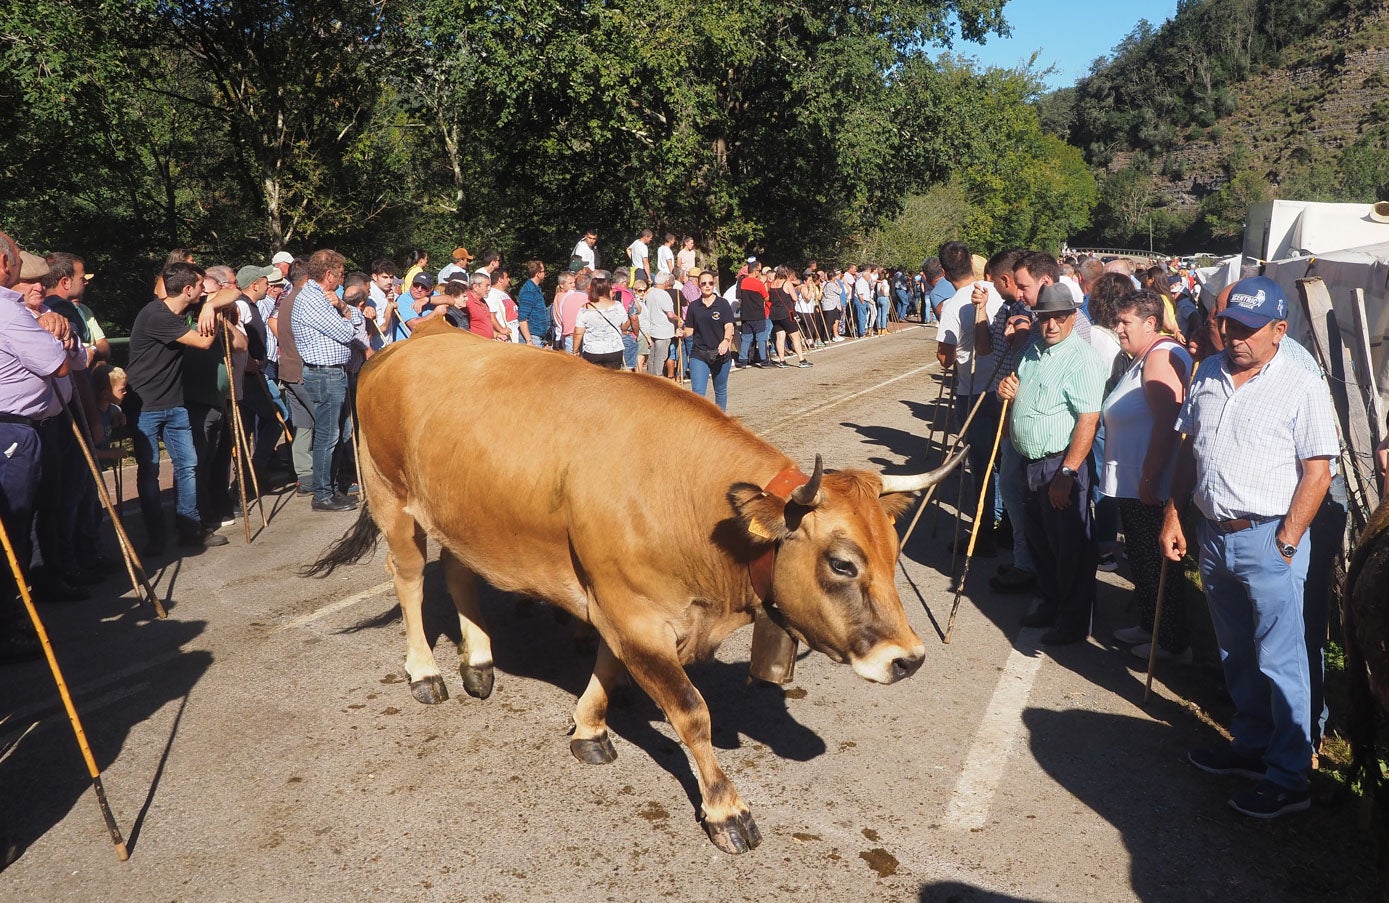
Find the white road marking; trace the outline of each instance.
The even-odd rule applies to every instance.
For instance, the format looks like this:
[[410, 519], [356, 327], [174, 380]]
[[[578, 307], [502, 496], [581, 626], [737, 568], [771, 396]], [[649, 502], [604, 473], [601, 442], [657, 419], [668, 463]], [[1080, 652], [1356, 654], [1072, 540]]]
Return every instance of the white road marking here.
[[[80, 702], [83, 698], [109, 685], [122, 682], [131, 677], [142, 672], [153, 669], [183, 654], [185, 650], [175, 649], [156, 656], [153, 658], [111, 673], [79, 687], [69, 687], [69, 691], [75, 702]], [[31, 719], [60, 702], [55, 688], [54, 696], [45, 701], [31, 704], [15, 711], [4, 721], [0, 721], [0, 731], [3, 731], [5, 723], [11, 721], [19, 722]], [[84, 703], [79, 708], [79, 716], [88, 704]]]
[[1038, 649], [1038, 641], [1042, 633], [1041, 629], [1025, 629], [1020, 632], [999, 679], [968, 753], [963, 768], [946, 809], [945, 820], [949, 829], [970, 830], [984, 827], [996, 792], [1004, 776], [1013, 744], [1023, 727], [1022, 714], [1043, 659]]
[[899, 381], [924, 372], [940, 369], [938, 361], [906, 372], [875, 385], [847, 395], [800, 410], [791, 414], [767, 428], [760, 431], [762, 435], [767, 435], [796, 420], [879, 390]]
[[291, 620], [277, 628], [274, 632], [281, 632], [295, 628], [302, 627], [384, 592], [394, 587], [394, 580], [388, 580], [352, 595], [328, 604], [306, 614]]

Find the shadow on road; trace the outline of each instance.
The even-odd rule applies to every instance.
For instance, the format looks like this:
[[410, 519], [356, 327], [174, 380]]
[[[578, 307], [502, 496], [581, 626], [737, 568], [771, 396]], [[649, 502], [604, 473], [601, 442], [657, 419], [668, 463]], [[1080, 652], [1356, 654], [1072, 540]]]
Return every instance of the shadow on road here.
[[[547, 604], [501, 592], [479, 580], [479, 600], [493, 643], [494, 664], [499, 673], [546, 682], [577, 698], [588, 684], [594, 661], [593, 652], [576, 649], [575, 621]], [[777, 686], [748, 685], [748, 663], [712, 661], [693, 664], [686, 670], [710, 708], [713, 746], [726, 751], [742, 747], [742, 736], [784, 759], [810, 761], [828, 750], [823, 738], [791, 717], [786, 704], [786, 692]], [[679, 743], [653, 725], [666, 721], [663, 712], [639, 689], [632, 685], [613, 697], [608, 725], [615, 734], [640, 749], [681, 784], [694, 807], [700, 802], [697, 780]], [[423, 616], [426, 637], [432, 646], [445, 638], [455, 645], [462, 639], [458, 617], [446, 590], [439, 561], [426, 564]], [[355, 622], [342, 632], [357, 632], [390, 626], [401, 618], [398, 605]], [[451, 693], [463, 692], [455, 675], [444, 674]]]
[[[130, 732], [174, 700], [184, 700], [213, 663], [209, 652], [179, 650], [204, 631], [205, 621], [151, 621], [137, 600], [121, 599], [128, 607], [120, 617], [103, 619], [111, 605], [109, 598], [89, 603], [41, 606], [40, 611], [98, 767], [104, 773], [125, 747]], [[46, 662], [40, 661], [4, 666], [0, 689], [0, 748], [6, 749], [0, 767], [0, 816], [5, 830], [22, 851], [66, 818], [75, 805], [91, 809], [87, 816], [94, 825], [101, 825], [101, 815], [90, 793], [91, 781]], [[182, 712], [181, 704], [157, 764], [140, 813], [115, 809], [115, 818], [126, 834], [132, 855], [136, 856], [140, 829], [157, 793], [165, 762], [176, 740]], [[147, 774], [144, 763], [125, 763], [126, 773]], [[109, 775], [103, 775], [109, 796], [117, 792]], [[121, 794], [129, 797], [131, 788], [120, 787]], [[98, 851], [84, 851], [81, 855], [99, 855]]]

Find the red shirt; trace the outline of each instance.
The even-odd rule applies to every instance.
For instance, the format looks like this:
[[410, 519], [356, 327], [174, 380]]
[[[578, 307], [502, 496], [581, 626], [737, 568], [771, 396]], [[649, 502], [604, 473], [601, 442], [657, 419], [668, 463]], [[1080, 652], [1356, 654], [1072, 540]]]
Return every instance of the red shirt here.
[[495, 338], [495, 332], [491, 310], [484, 300], [470, 290], [464, 294], [469, 318], [469, 332], [484, 338], [491, 339]]

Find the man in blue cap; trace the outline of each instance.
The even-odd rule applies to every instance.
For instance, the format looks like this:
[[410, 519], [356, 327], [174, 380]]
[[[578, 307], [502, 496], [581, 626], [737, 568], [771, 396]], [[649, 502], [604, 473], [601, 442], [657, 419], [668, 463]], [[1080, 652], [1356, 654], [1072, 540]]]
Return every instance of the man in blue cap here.
[[1198, 535], [1200, 572], [1221, 654], [1227, 685], [1236, 709], [1230, 728], [1232, 743], [1220, 749], [1191, 751], [1189, 761], [1206, 772], [1252, 778], [1259, 783], [1230, 797], [1229, 804], [1245, 815], [1267, 819], [1309, 808], [1308, 773], [1311, 762], [1309, 672], [1302, 613], [1309, 554], [1304, 536], [1326, 493], [1338, 444], [1329, 393], [1320, 379], [1279, 347], [1286, 334], [1287, 301], [1279, 284], [1265, 277], [1252, 277], [1235, 284], [1227, 307], [1218, 315], [1224, 350], [1201, 364], [1175, 427], [1191, 439], [1182, 446], [1160, 541], [1167, 558], [1178, 562], [1187, 550], [1178, 515], [1189, 495], [1202, 516]]

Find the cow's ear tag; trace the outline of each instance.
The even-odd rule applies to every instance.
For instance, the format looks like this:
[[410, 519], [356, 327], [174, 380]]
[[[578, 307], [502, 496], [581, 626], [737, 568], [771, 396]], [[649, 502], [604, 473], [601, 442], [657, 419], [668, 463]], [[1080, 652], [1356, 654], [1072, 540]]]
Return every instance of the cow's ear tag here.
[[785, 520], [785, 502], [751, 484], [738, 484], [731, 488], [728, 494], [728, 500], [742, 527], [750, 537], [765, 542], [777, 542], [785, 538], [788, 532]]

